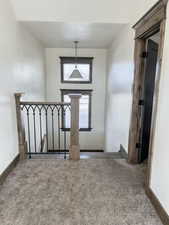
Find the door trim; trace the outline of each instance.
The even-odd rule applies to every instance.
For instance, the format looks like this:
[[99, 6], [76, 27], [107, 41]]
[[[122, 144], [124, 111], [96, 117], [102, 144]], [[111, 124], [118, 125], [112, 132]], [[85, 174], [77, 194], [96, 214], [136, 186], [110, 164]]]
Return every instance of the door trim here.
[[166, 10], [167, 2], [169, 1], [160, 0], [136, 23], [133, 27], [135, 30], [135, 39], [140, 38], [145, 38], [148, 32], [149, 34], [152, 29], [154, 30], [157, 26], [158, 27], [161, 22], [165, 19], [166, 19]]
[[153, 142], [156, 124], [156, 118], [158, 101], [161, 70], [161, 66], [163, 53], [164, 39], [166, 19], [166, 11], [168, 0], [160, 0], [132, 27], [135, 29], [135, 42], [134, 63], [135, 67], [134, 68], [134, 74], [133, 93], [132, 112], [131, 116], [129, 136], [128, 155], [128, 162], [134, 164], [138, 164], [138, 156], [139, 152], [136, 148], [136, 144], [138, 143], [139, 139], [139, 133], [141, 125], [141, 119], [139, 113], [139, 108], [138, 103], [141, 96], [143, 85], [143, 77], [144, 69], [145, 65], [144, 64], [145, 60], [141, 57], [142, 53], [146, 48], [146, 39], [154, 33], [156, 33], [159, 29], [160, 35], [160, 39], [158, 57], [157, 61], [158, 67], [156, 74], [156, 78], [155, 89], [154, 93], [156, 96], [155, 100], [153, 104], [153, 115], [151, 128], [150, 141], [149, 153], [148, 164], [148, 172], [146, 181], [146, 185], [148, 188], [150, 184], [151, 174], [151, 168], [153, 153]]

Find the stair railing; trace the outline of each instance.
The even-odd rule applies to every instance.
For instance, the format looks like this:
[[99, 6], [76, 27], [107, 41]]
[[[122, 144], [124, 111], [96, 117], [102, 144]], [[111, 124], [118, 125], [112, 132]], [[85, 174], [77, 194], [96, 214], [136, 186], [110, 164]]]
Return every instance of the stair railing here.
[[[67, 158], [67, 154], [69, 151], [69, 159], [74, 160], [80, 160], [79, 130], [79, 102], [81, 95], [77, 94], [73, 94], [69, 95], [72, 103], [54, 102], [29, 102], [21, 101], [22, 93], [15, 93], [16, 112], [17, 122], [18, 138], [19, 152], [21, 161], [27, 158], [27, 154], [31, 159], [32, 155], [45, 154], [63, 154], [65, 159]], [[70, 131], [69, 140], [67, 140], [68, 132]], [[66, 128], [66, 126], [70, 126], [70, 130]], [[67, 142], [69, 146], [67, 149]]]

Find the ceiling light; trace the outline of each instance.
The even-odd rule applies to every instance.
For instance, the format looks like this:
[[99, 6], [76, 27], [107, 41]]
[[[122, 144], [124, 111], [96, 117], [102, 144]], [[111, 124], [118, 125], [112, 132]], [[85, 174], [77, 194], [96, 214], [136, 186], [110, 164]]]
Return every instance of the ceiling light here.
[[83, 77], [77, 67], [78, 64], [77, 59], [77, 49], [78, 41], [74, 41], [75, 47], [75, 67], [69, 78], [72, 79], [83, 79]]

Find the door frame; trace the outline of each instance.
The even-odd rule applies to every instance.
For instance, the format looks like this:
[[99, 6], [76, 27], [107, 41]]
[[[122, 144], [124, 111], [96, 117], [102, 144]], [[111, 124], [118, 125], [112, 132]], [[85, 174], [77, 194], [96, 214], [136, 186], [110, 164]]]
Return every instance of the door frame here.
[[151, 128], [150, 139], [149, 153], [148, 162], [148, 166], [146, 182], [146, 186], [149, 187], [150, 183], [151, 167], [153, 154], [153, 142], [155, 131], [158, 100], [159, 92], [159, 88], [161, 72], [161, 67], [163, 52], [164, 40], [166, 20], [166, 12], [168, 0], [160, 0], [132, 27], [135, 31], [135, 40], [134, 63], [134, 74], [133, 93], [132, 110], [131, 117], [129, 134], [128, 157], [128, 162], [134, 164], [139, 163], [138, 159], [139, 149], [139, 136], [141, 125], [141, 119], [139, 107], [139, 99], [140, 101], [143, 85], [145, 62], [144, 57], [143, 59], [142, 54], [146, 49], [146, 42], [147, 38], [151, 36], [159, 30], [160, 34], [160, 38], [159, 49], [158, 53], [156, 78], [154, 94], [156, 97], [153, 103], [153, 111]]

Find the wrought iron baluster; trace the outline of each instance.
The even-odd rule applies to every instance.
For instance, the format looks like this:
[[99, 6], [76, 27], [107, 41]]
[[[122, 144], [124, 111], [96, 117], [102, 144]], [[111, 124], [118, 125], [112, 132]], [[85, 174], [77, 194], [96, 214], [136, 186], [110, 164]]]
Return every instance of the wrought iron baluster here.
[[40, 130], [40, 152], [43, 152], [42, 139], [42, 111], [41, 113], [42, 108], [43, 107], [39, 108], [41, 107], [38, 107], [39, 111], [39, 124], [40, 128], [39, 126]]
[[33, 120], [34, 134], [34, 140], [35, 154], [37, 151], [37, 147], [36, 144], [37, 146], [36, 139], [36, 125], [35, 118], [36, 114], [35, 110], [36, 112], [36, 107], [34, 107], [33, 110]]
[[60, 134], [60, 113], [61, 107], [59, 107], [57, 108], [58, 112], [58, 145], [59, 155], [61, 152], [61, 147]]
[[51, 108], [52, 116], [52, 142], [53, 152], [54, 150], [55, 146], [54, 148], [55, 144], [54, 131], [54, 108]]
[[[23, 114], [25, 111], [25, 118], [27, 121], [27, 133], [28, 153], [30, 159], [34, 154], [51, 154], [55, 153], [55, 150], [57, 150], [58, 154], [62, 154], [64, 159], [68, 158], [67, 157], [67, 139], [66, 120], [66, 115], [67, 111], [66, 110], [70, 109], [70, 104], [56, 103], [51, 103], [31, 102], [21, 102], [20, 106], [20, 110], [24, 111]], [[43, 151], [44, 147], [45, 145], [47, 149], [47, 151]], [[55, 135], [56, 130], [58, 132], [56, 136]], [[49, 151], [51, 148], [52, 152]], [[45, 138], [43, 139], [43, 134]], [[44, 130], [43, 127], [43, 123], [44, 125]], [[55, 122], [55, 118], [56, 116], [56, 120]], [[35, 111], [38, 110], [38, 112]]]
[[48, 118], [47, 114], [48, 110], [48, 105], [46, 108], [45, 106], [45, 111], [46, 125], [46, 135], [47, 149], [47, 153], [49, 149], [47, 148], [49, 147], [48, 142]]
[[66, 128], [65, 130], [66, 126], [66, 120], [65, 122], [66, 114], [66, 107], [63, 106], [62, 111], [63, 109], [63, 121], [64, 135], [64, 159], [66, 159]]
[[30, 137], [31, 139], [30, 134], [30, 124], [29, 113], [30, 105], [29, 107], [25, 107], [27, 112], [27, 119], [28, 133], [28, 147], [29, 151], [28, 149], [29, 154], [29, 158], [31, 158], [31, 148]]

